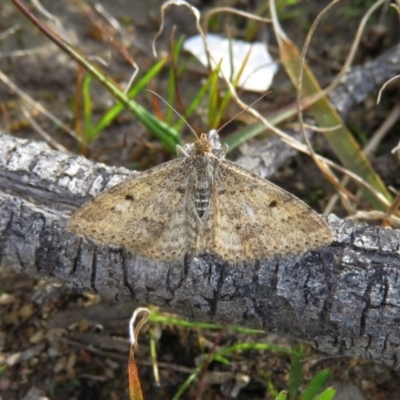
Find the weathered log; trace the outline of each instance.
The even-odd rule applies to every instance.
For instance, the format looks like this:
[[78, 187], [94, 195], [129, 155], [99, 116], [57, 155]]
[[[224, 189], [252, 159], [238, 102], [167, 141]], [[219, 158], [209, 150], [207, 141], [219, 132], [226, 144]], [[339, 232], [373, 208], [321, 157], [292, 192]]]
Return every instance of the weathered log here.
[[108, 299], [135, 300], [136, 304], [153, 304], [196, 320], [209, 320], [260, 328], [267, 331], [283, 333], [299, 340], [307, 341], [320, 350], [332, 354], [368, 358], [396, 367], [400, 356], [398, 326], [400, 311], [400, 231], [346, 222], [332, 215], [327, 219], [335, 234], [335, 240], [330, 246], [301, 255], [238, 266], [222, 264], [210, 257], [188, 257], [183, 265], [171, 265], [146, 261], [123, 249], [110, 246], [99, 246], [68, 231], [66, 221], [71, 211], [95, 194], [135, 174], [123, 168], [116, 168], [90, 162], [84, 158], [53, 151], [46, 144], [0, 135], [0, 266], [33, 276], [57, 280], [81, 290], [93, 290]]

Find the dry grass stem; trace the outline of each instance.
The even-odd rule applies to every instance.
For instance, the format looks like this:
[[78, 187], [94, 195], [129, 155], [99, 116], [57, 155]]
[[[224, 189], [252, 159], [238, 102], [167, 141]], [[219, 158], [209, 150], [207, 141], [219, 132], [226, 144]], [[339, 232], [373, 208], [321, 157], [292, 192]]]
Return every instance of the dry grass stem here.
[[24, 91], [21, 89], [13, 82], [0, 70], [0, 80], [2, 81], [12, 90], [25, 101], [35, 109], [43, 114], [51, 120], [54, 124], [67, 133], [81, 144], [85, 145], [84, 141], [72, 130], [59, 119], [51, 113], [43, 106], [32, 98]]
[[50, 146], [59, 151], [64, 152], [68, 152], [68, 151], [65, 147], [53, 140], [53, 138], [39, 126], [26, 108], [22, 106], [21, 111], [32, 127]]

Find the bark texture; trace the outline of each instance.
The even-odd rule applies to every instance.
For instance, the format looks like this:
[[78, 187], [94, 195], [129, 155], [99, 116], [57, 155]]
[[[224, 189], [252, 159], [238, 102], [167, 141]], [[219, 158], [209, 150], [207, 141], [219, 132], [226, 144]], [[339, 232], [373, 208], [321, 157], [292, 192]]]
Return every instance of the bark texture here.
[[90, 289], [111, 300], [134, 300], [136, 304], [153, 304], [197, 320], [210, 320], [259, 328], [272, 332], [279, 332], [310, 343], [322, 351], [332, 354], [369, 358], [397, 368], [400, 355], [400, 337], [398, 333], [400, 312], [400, 231], [346, 222], [332, 215], [327, 219], [335, 233], [335, 241], [328, 247], [302, 255], [238, 266], [222, 264], [209, 257], [188, 258], [182, 266], [148, 262], [122, 249], [109, 246], [97, 246], [89, 240], [78, 237], [65, 228], [68, 215], [88, 198], [135, 174], [127, 170], [93, 163], [83, 158], [51, 150], [46, 144], [16, 138], [3, 134], [0, 138], [0, 266], [33, 276], [57, 280], [81, 290]]

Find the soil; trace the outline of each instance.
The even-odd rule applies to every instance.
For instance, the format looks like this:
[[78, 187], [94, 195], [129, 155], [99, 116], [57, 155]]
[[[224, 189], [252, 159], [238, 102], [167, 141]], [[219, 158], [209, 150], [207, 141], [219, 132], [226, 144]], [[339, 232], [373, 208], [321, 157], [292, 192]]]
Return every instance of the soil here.
[[[0, 268], [0, 400], [29, 399], [129, 399], [127, 369], [129, 346], [127, 335], [128, 317], [122, 315], [118, 324], [109, 324], [106, 317], [88, 318], [88, 312], [94, 308], [115, 309], [116, 305], [103, 304], [98, 296], [88, 293], [77, 293], [68, 288], [10, 273]], [[321, 369], [329, 368], [333, 374], [328, 384], [335, 384], [341, 394], [337, 399], [361, 399], [386, 400], [400, 398], [400, 380], [397, 371], [362, 360], [326, 357], [308, 346], [294, 343], [289, 339], [267, 334], [236, 334], [229, 330], [219, 331], [183, 328], [170, 323], [152, 323], [141, 332], [136, 358], [145, 399], [170, 399], [202, 359], [216, 347], [225, 347], [244, 342], [263, 342], [295, 349], [299, 346], [309, 355], [302, 363], [302, 390]], [[0, 72], [72, 129], [76, 129], [77, 80], [79, 76], [77, 66], [18, 12], [12, 3], [3, 1], [0, 5], [0, 33], [17, 26], [16, 32], [0, 40]], [[51, 138], [50, 144], [61, 146], [72, 152], [82, 152], [92, 159], [133, 168], [146, 169], [173, 157], [130, 113], [124, 113], [87, 148], [82, 148], [76, 139], [63, 132], [44, 116], [22, 101], [20, 96], [2, 82], [0, 86], [1, 131], [38, 141], [43, 139], [21, 112], [22, 108], [28, 109], [36, 122]], [[278, 391], [288, 389], [291, 358], [283, 353], [252, 350], [233, 354], [228, 365], [214, 362], [209, 365], [203, 379], [192, 382], [181, 399], [275, 399], [271, 385]], [[93, 21], [93, 12], [84, 1], [59, 2], [42, 0], [43, 7], [58, 18], [70, 42], [86, 55], [100, 57], [108, 63], [101, 67], [120, 84], [128, 82], [132, 68]], [[369, 2], [358, 2], [354, 0], [341, 2], [319, 27], [310, 48], [309, 63], [322, 86], [328, 84], [336, 74], [348, 52], [358, 24]], [[131, 56], [144, 72], [154, 64], [150, 42], [160, 26], [160, 0], [137, 1], [101, 0], [101, 4], [121, 23], [130, 42], [124, 44]], [[295, 156], [271, 179], [321, 211], [334, 192], [310, 160], [303, 156]], [[395, 43], [398, 26], [394, 13], [383, 13], [373, 18], [358, 50], [356, 64], [364, 63]], [[392, 89], [378, 108], [373, 104], [373, 96], [351, 112], [349, 124], [358, 134], [358, 138], [363, 145], [381, 124], [395, 102], [396, 94]], [[327, 2], [319, 0], [281, 9], [282, 24], [286, 33], [300, 48], [312, 22]], [[185, 9], [172, 6], [167, 13], [166, 28], [157, 45], [159, 52], [168, 51], [172, 25], [177, 25], [176, 38], [183, 33], [188, 36], [196, 33], [193, 20]], [[293, 87], [281, 69], [273, 83], [273, 94], [257, 103], [257, 109], [266, 113], [291, 103], [295, 97]], [[389, 163], [387, 156], [398, 140], [394, 128], [386, 137], [373, 161], [387, 185], [399, 185], [396, 162]], [[185, 105], [194, 96], [205, 71], [191, 59], [188, 69], [178, 82]], [[100, 116], [113, 102], [112, 96], [93, 81], [91, 90], [95, 116]], [[223, 3], [254, 12], [263, 1], [196, 1], [201, 12]], [[152, 89], [165, 97], [169, 74], [166, 68], [152, 83]], [[160, 373], [159, 384], [155, 380], [150, 354], [150, 336], [155, 340]], [[239, 37], [243, 35], [245, 26], [240, 19], [224, 19]], [[232, 397], [235, 380], [244, 376], [249, 378], [249, 384]], [[153, 109], [149, 93], [141, 93], [136, 100], [149, 110]], [[200, 110], [191, 123], [196, 129], [205, 126], [204, 111]], [[318, 150], [332, 157], [324, 141], [318, 139]], [[239, 110], [233, 105], [227, 108], [227, 120]], [[40, 19], [56, 30], [55, 22], [41, 15]], [[259, 95], [243, 94], [248, 103]], [[346, 211], [338, 206], [335, 212], [346, 216]], [[272, 40], [271, 52], [276, 55], [276, 45]], [[304, 179], [304, 170], [311, 179]]]

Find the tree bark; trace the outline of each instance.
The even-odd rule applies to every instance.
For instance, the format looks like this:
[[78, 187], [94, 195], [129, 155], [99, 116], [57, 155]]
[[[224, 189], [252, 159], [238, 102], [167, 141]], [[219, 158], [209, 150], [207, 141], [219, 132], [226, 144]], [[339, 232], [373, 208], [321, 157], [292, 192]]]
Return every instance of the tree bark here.
[[110, 246], [100, 246], [67, 230], [66, 222], [71, 211], [95, 194], [136, 174], [125, 169], [93, 163], [81, 157], [53, 151], [46, 144], [16, 138], [2, 134], [0, 140], [0, 266], [33, 276], [57, 280], [80, 290], [93, 290], [108, 299], [122, 300], [134, 300], [136, 304], [153, 304], [196, 320], [242, 325], [285, 334], [310, 343], [319, 350], [332, 354], [369, 358], [397, 368], [400, 355], [400, 337], [398, 333], [400, 312], [400, 286], [399, 282], [400, 260], [400, 231], [346, 222], [332, 215], [327, 219], [335, 234], [335, 240], [330, 246], [301, 255], [237, 266], [223, 264], [210, 257], [187, 258], [182, 266], [145, 261], [123, 249]]

